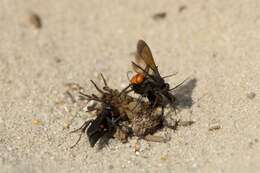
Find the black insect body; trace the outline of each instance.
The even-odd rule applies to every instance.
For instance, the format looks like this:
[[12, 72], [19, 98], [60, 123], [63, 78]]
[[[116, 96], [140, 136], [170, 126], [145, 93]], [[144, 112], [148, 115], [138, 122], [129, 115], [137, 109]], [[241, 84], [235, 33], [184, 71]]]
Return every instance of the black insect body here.
[[111, 106], [107, 106], [98, 111], [97, 110], [97, 115], [95, 119], [86, 121], [80, 128], [73, 131], [72, 132], [72, 133], [80, 130], [81, 132], [80, 138], [78, 140], [75, 145], [71, 146], [73, 147], [78, 143], [81, 138], [82, 133], [86, 133], [88, 137], [89, 141], [91, 147], [94, 147], [98, 140], [101, 148], [104, 144], [107, 144], [109, 139], [113, 137], [113, 136], [116, 131], [117, 126], [120, 120], [119, 114], [117, 115], [115, 115], [113, 111]]
[[94, 146], [99, 139], [103, 137], [103, 138], [106, 137], [107, 139], [112, 138], [114, 133], [115, 133], [116, 127], [119, 120], [119, 115], [113, 115], [113, 110], [112, 112], [111, 106], [107, 106], [109, 107], [105, 107], [98, 115], [96, 119], [92, 121], [90, 126], [88, 127], [87, 132], [87, 136], [88, 136], [91, 147], [95, 147]]
[[116, 137], [121, 141], [125, 141], [130, 132], [129, 128], [124, 126], [122, 122], [129, 122], [129, 118], [133, 117], [132, 111], [129, 103], [134, 101], [135, 99], [130, 96], [128, 96], [124, 89], [121, 93], [120, 91], [109, 88], [102, 74], [101, 74], [103, 81], [105, 85], [102, 90], [91, 80], [92, 83], [100, 94], [102, 96], [98, 96], [94, 94], [90, 95], [84, 94], [85, 93], [80, 93], [83, 99], [87, 99], [89, 101], [93, 100], [100, 103], [100, 105], [98, 105], [93, 108], [89, 108], [87, 112], [96, 111], [96, 118], [92, 120], [86, 121], [80, 128], [71, 132], [81, 131], [81, 134], [78, 140], [73, 147], [80, 141], [82, 133], [86, 133], [88, 137], [91, 147], [94, 147], [99, 140], [100, 147], [107, 143], [109, 139], [114, 137], [115, 133], [121, 133], [120, 137]]
[[151, 52], [149, 47], [148, 46], [143, 40], [139, 40], [137, 46], [137, 52], [135, 58], [137, 63], [133, 62], [132, 63], [133, 69], [138, 73], [134, 76], [133, 76], [130, 82], [131, 87], [134, 92], [139, 94], [143, 97], [147, 97], [152, 107], [153, 108], [158, 107], [158, 106], [163, 108], [163, 110], [165, 106], [170, 105], [174, 110], [175, 112], [176, 108], [176, 100], [174, 96], [171, 92], [171, 91], [175, 89], [182, 84], [183, 84], [183, 82], [175, 87], [174, 88], [170, 88], [169, 84], [165, 82], [164, 78], [168, 77], [170, 76], [161, 77], [161, 76], [155, 63]]

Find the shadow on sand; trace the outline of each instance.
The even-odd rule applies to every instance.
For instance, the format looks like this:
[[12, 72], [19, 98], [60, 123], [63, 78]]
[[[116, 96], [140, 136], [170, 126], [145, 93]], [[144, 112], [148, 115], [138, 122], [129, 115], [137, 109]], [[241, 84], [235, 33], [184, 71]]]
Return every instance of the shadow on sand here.
[[192, 95], [193, 91], [196, 86], [197, 82], [197, 80], [196, 78], [192, 78], [186, 82], [185, 83], [174, 90], [174, 96], [176, 97], [177, 103], [177, 107], [180, 109], [190, 108], [193, 104]]

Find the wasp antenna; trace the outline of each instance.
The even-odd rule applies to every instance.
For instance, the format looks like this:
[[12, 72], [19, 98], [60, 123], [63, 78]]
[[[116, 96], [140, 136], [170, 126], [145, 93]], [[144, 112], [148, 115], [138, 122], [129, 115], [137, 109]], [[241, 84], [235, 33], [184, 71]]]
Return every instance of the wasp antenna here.
[[133, 91], [133, 89], [131, 89], [125, 92], [127, 94]]
[[127, 91], [128, 88], [131, 87], [131, 84], [130, 84], [122, 90], [119, 94], [119, 98], [123, 93], [127, 93], [126, 94], [132, 91], [132, 89], [131, 89]]
[[132, 61], [133, 64], [142, 71], [145, 75], [145, 76], [149, 76], [150, 78], [154, 80], [154, 77], [147, 72], [147, 68], [148, 69], [150, 68], [148, 67], [145, 69], [144, 69], [140, 66], [134, 62]]
[[100, 74], [105, 86], [108, 86], [106, 80], [101, 72]]
[[92, 84], [93, 84], [97, 91], [98, 91], [103, 94], [105, 93], [97, 86], [93, 80], [90, 80]]
[[189, 77], [187, 78], [182, 82], [173, 88], [169, 89], [169, 91], [171, 91], [177, 88], [187, 81], [187, 80], [191, 78]]

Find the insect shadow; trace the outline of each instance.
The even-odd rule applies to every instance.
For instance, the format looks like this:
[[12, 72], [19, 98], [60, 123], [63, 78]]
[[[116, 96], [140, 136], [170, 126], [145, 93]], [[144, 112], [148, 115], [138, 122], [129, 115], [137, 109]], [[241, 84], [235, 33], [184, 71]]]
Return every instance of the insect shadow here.
[[190, 108], [193, 104], [194, 103], [192, 99], [192, 95], [193, 91], [197, 84], [197, 80], [196, 78], [192, 78], [181, 85], [173, 92], [175, 92], [174, 96], [176, 97], [176, 106], [180, 109]]

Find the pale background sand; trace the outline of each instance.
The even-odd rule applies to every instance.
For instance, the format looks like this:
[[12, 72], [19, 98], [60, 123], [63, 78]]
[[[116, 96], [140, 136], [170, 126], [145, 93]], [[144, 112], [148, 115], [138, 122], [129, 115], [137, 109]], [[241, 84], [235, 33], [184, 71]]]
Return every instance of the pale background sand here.
[[[0, 142], [0, 172], [134, 172], [217, 172], [258, 172], [260, 168], [260, 102], [260, 0], [194, 0], [136, 1], [66, 0], [15, 0], [0, 0]], [[172, 140], [164, 144], [142, 141], [142, 150], [138, 156], [134, 153], [130, 143], [125, 144], [112, 140], [109, 146], [100, 151], [91, 148], [85, 138], [75, 149], [68, 149], [77, 139], [77, 135], [68, 135], [69, 131], [80, 125], [84, 120], [83, 116], [76, 116], [70, 129], [63, 129], [65, 123], [76, 114], [75, 106], [69, 107], [75, 112], [65, 111], [65, 107], [56, 105], [63, 97], [65, 83], [72, 82], [78, 83], [88, 91], [94, 91], [88, 79], [96, 79], [98, 72], [103, 72], [113, 87], [121, 89], [127, 82], [126, 73], [130, 68], [130, 61], [138, 39], [145, 39], [150, 46], [162, 74], [178, 71], [178, 75], [167, 80], [173, 85], [179, 83], [188, 76], [197, 79], [196, 85], [190, 93], [195, 104], [182, 110], [179, 114], [182, 118], [197, 121], [192, 126], [179, 128], [176, 132], [164, 129], [161, 133], [168, 133]], [[42, 28], [37, 30], [27, 22], [29, 12], [36, 12], [42, 19]], [[167, 17], [159, 21], [153, 20], [151, 16], [158, 12], [167, 12]], [[209, 125], [215, 119], [223, 128], [209, 132]], [[252, 91], [257, 95], [252, 100], [246, 96]], [[31, 123], [34, 118], [41, 120], [41, 125]], [[188, 7], [180, 13], [177, 11], [184, 5]]]

